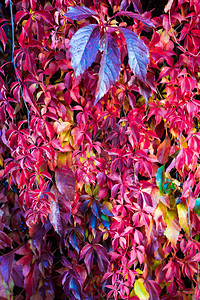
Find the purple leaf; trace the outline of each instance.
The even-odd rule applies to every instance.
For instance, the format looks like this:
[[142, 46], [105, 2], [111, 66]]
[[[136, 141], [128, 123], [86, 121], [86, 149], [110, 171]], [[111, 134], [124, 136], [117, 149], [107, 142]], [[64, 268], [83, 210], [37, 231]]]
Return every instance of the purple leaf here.
[[73, 201], [75, 193], [75, 185], [76, 187], [75, 179], [74, 175], [70, 168], [69, 168], [65, 167], [67, 168], [57, 169], [55, 172], [55, 180], [58, 191], [69, 201]]
[[98, 220], [101, 220], [101, 205], [98, 201], [94, 200], [91, 205], [91, 209], [93, 214], [97, 217]]
[[[62, 236], [63, 232], [63, 228], [61, 220], [60, 210], [58, 200], [58, 192], [56, 193], [55, 191], [55, 201], [51, 199], [50, 200], [50, 208], [49, 219], [54, 228], [54, 229], [58, 234]], [[56, 189], [54, 188], [52, 192]]]
[[8, 234], [6, 234], [2, 231], [0, 231], [0, 249], [4, 249], [6, 247], [12, 247], [11, 243], [11, 239], [6, 235]]
[[94, 214], [91, 214], [90, 220], [90, 224], [91, 228], [95, 231], [97, 226], [97, 222], [96, 218]]
[[80, 259], [83, 259], [81, 258], [85, 257], [84, 260], [86, 266], [89, 274], [90, 272], [93, 264], [94, 256], [94, 250], [92, 245], [88, 243], [82, 248], [80, 255]]
[[108, 259], [106, 250], [105, 249], [102, 245], [98, 244], [96, 244], [95, 247], [97, 254], [98, 259], [97, 261], [99, 269], [103, 272], [104, 270], [104, 266], [103, 261], [106, 262], [107, 266], [110, 263]]
[[145, 82], [146, 78], [147, 70], [147, 66], [149, 61], [148, 57], [149, 57], [148, 49], [147, 47], [141, 39], [133, 32], [129, 30], [124, 28], [120, 28], [125, 38], [127, 46], [129, 60], [129, 64], [131, 69], [133, 72], [140, 80]]
[[23, 273], [23, 269], [22, 265], [15, 264], [17, 263], [15, 262], [14, 262], [12, 270], [12, 277], [15, 284], [16, 285], [19, 287], [24, 288], [24, 282]]
[[80, 75], [86, 71], [91, 65], [94, 62], [99, 49], [100, 30], [98, 26], [94, 24], [90, 24], [78, 30], [73, 36], [70, 42], [70, 49], [72, 58], [71, 59], [72, 68], [74, 69], [76, 77]]
[[135, 11], [141, 14], [143, 11], [142, 6], [140, 0], [132, 0], [132, 3]]
[[92, 247], [87, 253], [85, 256], [85, 257], [84, 261], [87, 268], [89, 274], [90, 274], [92, 266], [93, 266], [94, 255], [94, 251]]
[[76, 279], [72, 277], [70, 280], [69, 285], [69, 289], [73, 294], [75, 298], [76, 299], [81, 300], [81, 295], [80, 297], [81, 292], [81, 288], [79, 283], [75, 280]]
[[11, 272], [13, 264], [14, 258], [14, 253], [12, 252], [8, 254], [7, 254], [2, 257], [0, 267], [0, 271], [4, 281], [8, 284], [9, 282]]
[[73, 20], [78, 20], [79, 22], [79, 20], [94, 16], [97, 16], [97, 13], [96, 13], [92, 10], [84, 6], [74, 6], [76, 7], [70, 6], [66, 14], [64, 15], [67, 17], [68, 17]]
[[101, 208], [101, 212], [105, 215], [112, 217], [113, 217], [113, 214], [108, 210], [106, 206], [102, 206]]
[[69, 242], [72, 246], [77, 252], [78, 254], [80, 250], [79, 251], [78, 240], [78, 239], [75, 233], [76, 232], [72, 232], [71, 234], [70, 232], [69, 241]]
[[150, 20], [143, 16], [137, 14], [130, 11], [121, 11], [117, 13], [112, 17], [112, 18], [122, 15], [132, 18], [136, 19], [144, 23], [146, 26], [155, 27], [153, 23]]
[[97, 87], [96, 94], [95, 104], [105, 95], [112, 86], [118, 80], [120, 72], [120, 68], [121, 64], [120, 59], [120, 52], [117, 43], [112, 35], [106, 33], [101, 40], [102, 44], [101, 51], [102, 49], [103, 53], [101, 61], [101, 65], [99, 73], [99, 79]]
[[129, 1], [127, 0], [122, 0], [120, 6], [120, 10], [122, 11], [126, 10], [129, 6]]

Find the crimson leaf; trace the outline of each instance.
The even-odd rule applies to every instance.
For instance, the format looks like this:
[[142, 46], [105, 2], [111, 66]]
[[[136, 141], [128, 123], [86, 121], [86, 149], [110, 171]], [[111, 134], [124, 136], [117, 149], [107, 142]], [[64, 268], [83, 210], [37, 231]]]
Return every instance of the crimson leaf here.
[[135, 33], [129, 30], [124, 28], [120, 28], [125, 38], [127, 46], [129, 60], [129, 64], [131, 69], [136, 76], [142, 81], [145, 81], [145, 79], [147, 71], [147, 66], [149, 61], [148, 56], [149, 58], [148, 50], [147, 46], [144, 43]]
[[120, 52], [117, 43], [112, 35], [108, 33], [106, 33], [103, 37], [101, 41], [102, 45], [100, 50], [104, 52], [103, 53], [101, 61], [101, 65], [99, 75], [99, 79], [97, 87], [96, 94], [95, 104], [106, 94], [111, 87], [117, 80], [119, 78], [121, 61], [120, 63]]
[[83, 19], [97, 15], [94, 11], [84, 6], [74, 6], [76, 7], [70, 6], [66, 14], [64, 15], [67, 17], [68, 17], [73, 20], [78, 20], [78, 21]]
[[73, 36], [70, 42], [70, 49], [72, 58], [71, 60], [72, 68], [74, 69], [76, 77], [80, 75], [86, 71], [91, 65], [94, 61], [98, 52], [99, 48], [100, 30], [98, 26], [94, 24], [90, 24], [78, 30]]

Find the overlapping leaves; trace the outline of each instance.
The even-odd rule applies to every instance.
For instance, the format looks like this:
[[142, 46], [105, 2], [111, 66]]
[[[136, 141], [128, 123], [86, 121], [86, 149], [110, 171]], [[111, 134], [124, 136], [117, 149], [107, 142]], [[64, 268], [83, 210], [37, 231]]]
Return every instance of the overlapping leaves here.
[[[75, 76], [78, 76], [87, 70], [95, 60], [99, 49], [102, 53], [102, 56], [100, 64], [99, 78], [96, 91], [95, 100], [95, 104], [102, 98], [119, 78], [120, 68], [121, 63], [120, 58], [120, 53], [117, 44], [116, 37], [113, 36], [113, 33], [116, 33], [118, 29], [114, 30], [114, 32], [106, 24], [104, 30], [98, 25], [92, 24], [85, 26], [76, 31], [70, 42], [71, 59], [71, 63], [75, 73]], [[126, 42], [130, 67], [134, 74], [142, 81], [146, 82], [147, 66], [149, 61], [148, 58], [148, 49], [142, 40], [133, 32], [124, 28], [120, 28]], [[96, 13], [89, 9], [83, 6], [82, 7], [76, 6], [68, 10], [66, 16], [74, 20], [80, 20], [84, 18], [96, 15]], [[144, 20], [145, 19], [136, 14], [129, 14], [129, 17], [134, 17], [140, 20]], [[154, 25], [150, 22], [146, 21], [150, 27]], [[127, 15], [127, 12], [120, 12], [121, 15]], [[106, 31], [104, 35], [102, 31]]]

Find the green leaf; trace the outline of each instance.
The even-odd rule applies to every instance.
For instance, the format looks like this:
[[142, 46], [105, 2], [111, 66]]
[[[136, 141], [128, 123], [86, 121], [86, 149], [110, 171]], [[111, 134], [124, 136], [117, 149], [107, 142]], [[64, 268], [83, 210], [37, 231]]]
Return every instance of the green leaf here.
[[159, 168], [158, 169], [155, 175], [156, 179], [156, 183], [161, 192], [164, 194], [163, 186], [164, 180], [165, 175], [164, 177], [164, 171], [165, 165], [164, 165]]
[[92, 196], [92, 191], [90, 186], [87, 182], [85, 185], [85, 190], [88, 195]]
[[200, 198], [197, 198], [195, 202], [195, 204], [194, 209], [193, 209], [195, 213], [199, 215], [200, 213]]
[[146, 289], [143, 283], [144, 282], [139, 281], [141, 280], [136, 280], [134, 284], [134, 289], [135, 293], [140, 300], [148, 300], [149, 298], [149, 294]]

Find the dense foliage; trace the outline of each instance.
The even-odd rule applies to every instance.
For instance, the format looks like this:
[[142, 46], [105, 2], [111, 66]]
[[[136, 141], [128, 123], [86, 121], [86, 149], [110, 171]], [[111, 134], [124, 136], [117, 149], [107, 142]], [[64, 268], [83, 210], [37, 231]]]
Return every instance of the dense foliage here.
[[63, 0], [7, 0], [0, 7], [0, 299], [36, 300], [53, 299], [87, 300], [92, 299], [151, 299], [200, 299], [199, 267], [200, 257], [200, 200], [199, 196], [200, 184], [200, 121], [199, 83], [200, 71], [200, 0], [170, 0], [157, 7], [157, 2], [134, 0], [73, 1]]

